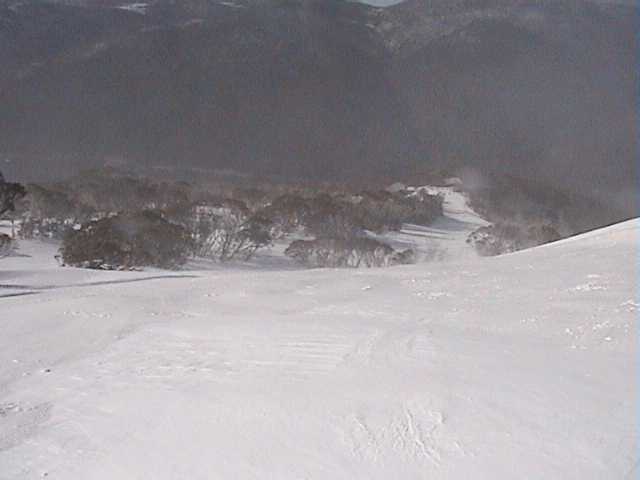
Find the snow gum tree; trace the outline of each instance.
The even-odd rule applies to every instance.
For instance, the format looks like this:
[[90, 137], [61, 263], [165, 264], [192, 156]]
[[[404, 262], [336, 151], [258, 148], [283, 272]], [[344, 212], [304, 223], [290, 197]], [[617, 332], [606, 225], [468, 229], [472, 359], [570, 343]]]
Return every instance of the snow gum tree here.
[[15, 210], [15, 202], [26, 195], [26, 190], [24, 186], [18, 183], [7, 182], [0, 171], [0, 219], [7, 213]]
[[194, 239], [196, 255], [224, 262], [236, 259], [249, 260], [257, 250], [271, 244], [272, 238], [270, 233], [271, 225], [268, 219], [259, 215], [252, 215], [246, 207], [237, 202], [227, 203], [216, 206], [201, 206], [196, 209], [197, 218], [192, 233]]

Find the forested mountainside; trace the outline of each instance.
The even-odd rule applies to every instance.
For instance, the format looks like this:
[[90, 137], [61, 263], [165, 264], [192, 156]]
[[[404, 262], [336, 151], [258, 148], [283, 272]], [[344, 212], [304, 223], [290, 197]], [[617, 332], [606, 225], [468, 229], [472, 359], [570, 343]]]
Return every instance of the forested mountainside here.
[[424, 168], [473, 168], [483, 175], [495, 172], [524, 176], [615, 204], [622, 217], [632, 214], [635, 182], [635, 5], [621, 2], [496, 0], [492, 1], [440, 1], [410, 0], [385, 9], [336, 0], [157, 1], [129, 4], [117, 0], [52, 2], [0, 2], [0, 155], [9, 175], [34, 176], [44, 171], [65, 176], [70, 169], [100, 165], [113, 160], [140, 166], [175, 165], [295, 177], [338, 179], [370, 175], [405, 175]]

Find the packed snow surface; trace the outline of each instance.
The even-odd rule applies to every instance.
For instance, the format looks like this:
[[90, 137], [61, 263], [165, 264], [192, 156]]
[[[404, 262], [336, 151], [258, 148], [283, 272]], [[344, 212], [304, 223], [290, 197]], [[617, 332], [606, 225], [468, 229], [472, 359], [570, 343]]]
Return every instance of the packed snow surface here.
[[[467, 255], [412, 266], [369, 270], [263, 270], [240, 268], [170, 272], [96, 272], [55, 266], [55, 245], [23, 241], [19, 256], [0, 260], [0, 479], [402, 479], [629, 479], [638, 477], [637, 318], [640, 305], [636, 283], [640, 221], [633, 220], [573, 239], [489, 260]], [[456, 231], [442, 224], [443, 241], [461, 246]]]

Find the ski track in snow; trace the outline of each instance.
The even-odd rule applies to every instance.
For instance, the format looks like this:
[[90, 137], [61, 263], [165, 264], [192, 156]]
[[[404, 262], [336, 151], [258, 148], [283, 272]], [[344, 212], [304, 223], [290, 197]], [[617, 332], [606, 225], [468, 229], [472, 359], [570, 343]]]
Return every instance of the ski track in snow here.
[[[631, 478], [637, 468], [637, 271], [638, 219], [544, 247], [491, 259], [477, 258], [465, 242], [467, 233], [483, 222], [465, 207], [464, 197], [450, 193], [446, 205], [447, 218], [419, 234], [447, 248], [447, 260], [391, 269], [284, 271], [273, 267], [268, 270], [242, 268], [177, 274], [157, 272], [100, 272], [55, 267], [53, 245], [24, 241], [21, 256], [0, 261], [1, 294], [32, 295], [0, 298], [0, 479], [225, 479], [232, 478], [385, 479], [530, 478], [563, 479]], [[405, 241], [416, 232], [408, 228], [394, 240]]]

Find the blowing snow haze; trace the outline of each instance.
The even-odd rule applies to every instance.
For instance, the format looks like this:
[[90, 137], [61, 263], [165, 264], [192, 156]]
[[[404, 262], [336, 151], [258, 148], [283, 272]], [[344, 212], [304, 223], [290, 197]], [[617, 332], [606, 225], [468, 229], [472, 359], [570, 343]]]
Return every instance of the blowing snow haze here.
[[410, 0], [385, 8], [337, 0], [156, 1], [129, 3], [119, 0], [3, 1], [0, 7], [0, 156], [6, 175], [20, 179], [63, 177], [78, 169], [100, 165], [114, 158], [126, 164], [145, 168], [158, 165], [232, 170], [254, 174], [319, 180], [354, 179], [366, 171], [372, 175], [399, 176], [425, 168], [472, 168], [482, 174], [496, 172], [524, 176], [591, 196], [606, 197], [614, 194], [622, 216], [632, 214], [635, 187], [636, 41], [633, 28], [638, 8], [631, 2], [561, 0], [545, 1], [509, 0]]

